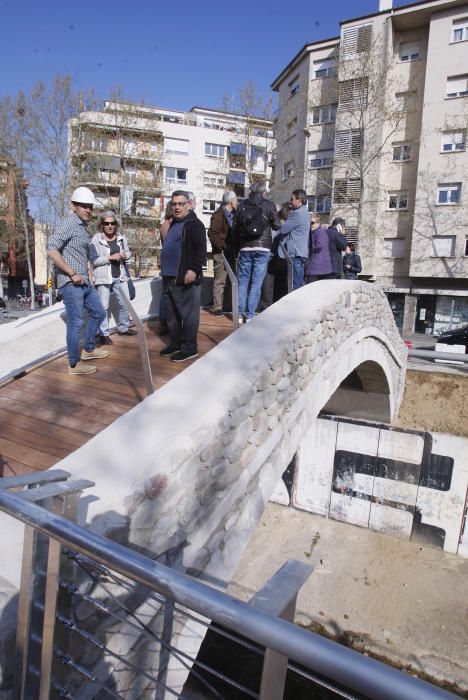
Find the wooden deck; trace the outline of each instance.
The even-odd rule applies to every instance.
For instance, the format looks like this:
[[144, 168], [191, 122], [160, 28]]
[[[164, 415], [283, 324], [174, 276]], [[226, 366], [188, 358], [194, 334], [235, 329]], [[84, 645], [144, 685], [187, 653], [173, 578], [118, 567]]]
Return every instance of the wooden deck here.
[[[50, 468], [146, 397], [137, 338], [115, 335], [111, 336], [114, 344], [109, 347], [110, 357], [96, 361], [98, 372], [88, 376], [69, 376], [66, 356], [62, 356], [29, 371], [23, 376], [0, 387], [0, 478]], [[195, 361], [179, 364], [159, 356], [159, 351], [166, 346], [168, 338], [159, 338], [156, 333], [158, 321], [146, 323], [146, 334], [155, 391]], [[232, 331], [231, 319], [215, 317], [202, 310], [199, 334], [199, 356], [208, 352]]]

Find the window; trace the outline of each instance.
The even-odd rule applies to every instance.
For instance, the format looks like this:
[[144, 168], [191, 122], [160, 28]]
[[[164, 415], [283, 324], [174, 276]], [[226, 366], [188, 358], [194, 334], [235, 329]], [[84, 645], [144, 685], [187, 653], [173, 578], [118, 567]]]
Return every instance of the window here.
[[404, 210], [408, 209], [408, 192], [394, 192], [388, 194], [387, 209], [393, 211]]
[[234, 171], [230, 171], [228, 177], [228, 183], [235, 184], [240, 184], [244, 185], [245, 183], [245, 172]]
[[188, 173], [187, 169], [183, 169], [171, 167], [165, 167], [165, 181], [168, 183], [174, 183], [187, 184], [187, 173]]
[[383, 253], [383, 258], [404, 258], [404, 238], [384, 238]]
[[346, 238], [348, 242], [349, 243], [353, 243], [357, 248], [358, 242], [358, 227], [354, 226], [346, 226]]
[[339, 104], [340, 108], [346, 107], [350, 107], [354, 108], [359, 107], [363, 108], [367, 107], [368, 101], [368, 77], [358, 78], [339, 82]]
[[253, 170], [258, 171], [264, 172], [267, 161], [266, 149], [255, 145], [252, 145], [250, 151], [250, 158]]
[[450, 183], [446, 184], [442, 184], [438, 186], [437, 197], [437, 203], [440, 205], [457, 205], [460, 203], [461, 187], [461, 183]]
[[296, 75], [294, 79], [288, 83], [289, 96], [292, 97], [299, 92], [300, 86], [299, 79], [299, 75]]
[[414, 111], [416, 107], [416, 103], [417, 91], [405, 91], [395, 93], [396, 104], [395, 107], [396, 111], [405, 112]]
[[286, 180], [290, 178], [295, 176], [295, 167], [293, 162], [289, 162], [284, 164], [283, 169], [283, 180]]
[[468, 40], [468, 17], [460, 19], [453, 22], [452, 35], [452, 42], [457, 42], [461, 41]]
[[333, 158], [334, 150], [319, 150], [321, 151], [309, 152], [309, 168], [320, 168], [331, 167], [333, 163]]
[[417, 42], [404, 42], [400, 44], [399, 51], [399, 60], [402, 62], [414, 61], [420, 59], [420, 44]]
[[446, 95], [447, 98], [452, 98], [468, 96], [468, 73], [463, 75], [455, 76], [447, 78]]
[[466, 238], [465, 241], [464, 255], [467, 256], [468, 256], [468, 238]]
[[363, 138], [363, 133], [361, 129], [353, 129], [351, 130], [337, 131], [335, 134], [335, 160], [344, 159], [348, 158], [359, 157], [362, 148]]
[[340, 204], [344, 204], [356, 202], [360, 201], [361, 191], [361, 182], [359, 178], [351, 178], [347, 179], [338, 179], [333, 182], [333, 197], [334, 203]]
[[169, 154], [184, 155], [188, 155], [189, 151], [189, 142], [188, 140], [169, 138], [165, 138], [164, 143], [164, 147], [165, 153]]
[[455, 254], [456, 236], [434, 236], [432, 239], [432, 257], [453, 257]]
[[401, 162], [410, 161], [411, 157], [412, 145], [408, 143], [404, 143], [400, 144], [393, 144], [393, 161], [397, 162]]
[[204, 173], [204, 185], [207, 186], [217, 187], [224, 188], [226, 184], [226, 177], [222, 175], [219, 175], [215, 173]]
[[442, 152], [465, 151], [466, 149], [466, 131], [452, 131], [450, 132], [444, 132], [442, 136], [442, 146], [441, 148]]
[[369, 51], [371, 47], [372, 31], [372, 23], [367, 23], [369, 24], [360, 25], [345, 29], [343, 32], [343, 36], [341, 46], [344, 57], [349, 57], [359, 53]]
[[335, 104], [331, 104], [333, 105], [321, 106], [314, 108], [313, 113], [313, 121], [312, 119], [314, 125], [319, 124], [330, 123], [334, 123], [336, 120], [336, 113], [337, 105]]
[[217, 144], [209, 143], [205, 143], [205, 155], [222, 159], [225, 159], [226, 155], [226, 146]]
[[291, 136], [295, 135], [295, 130], [297, 126], [297, 117], [294, 117], [293, 119], [289, 121], [286, 125], [286, 139], [290, 138]]
[[212, 213], [218, 209], [221, 205], [221, 201], [211, 200], [203, 200], [203, 212], [206, 213]]
[[331, 209], [331, 195], [327, 194], [321, 194], [323, 195], [309, 196], [307, 197], [308, 203], [308, 212], [325, 213], [329, 213]]
[[314, 61], [313, 66], [314, 75], [315, 79], [329, 77], [337, 75], [337, 62], [335, 58], [328, 58]]

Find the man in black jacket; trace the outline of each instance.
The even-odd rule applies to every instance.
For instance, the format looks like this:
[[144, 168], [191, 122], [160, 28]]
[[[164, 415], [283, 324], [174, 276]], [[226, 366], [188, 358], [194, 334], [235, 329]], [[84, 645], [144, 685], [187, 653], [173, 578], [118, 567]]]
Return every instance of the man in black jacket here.
[[190, 203], [188, 193], [180, 189], [172, 193], [171, 201], [173, 216], [164, 244], [161, 255], [161, 273], [163, 280], [163, 288], [170, 339], [169, 345], [160, 352], [161, 356], [170, 358], [173, 362], [183, 362], [198, 356], [197, 341], [200, 313], [200, 288], [202, 277], [202, 269], [206, 262], [206, 228], [189, 207]]
[[338, 217], [332, 221], [332, 224], [327, 231], [329, 239], [329, 247], [333, 273], [337, 279], [341, 279], [343, 269], [342, 252], [346, 250], [347, 244], [347, 240], [345, 236], [345, 219]]
[[[272, 230], [278, 230], [281, 224], [275, 204], [265, 197], [266, 189], [265, 183], [258, 182], [251, 184], [249, 198], [238, 206], [234, 229], [234, 245], [239, 252], [238, 269], [237, 267], [238, 284], [239, 322], [249, 322], [254, 316], [259, 304], [262, 287], [271, 253], [272, 241]], [[258, 229], [252, 226], [258, 218]]]

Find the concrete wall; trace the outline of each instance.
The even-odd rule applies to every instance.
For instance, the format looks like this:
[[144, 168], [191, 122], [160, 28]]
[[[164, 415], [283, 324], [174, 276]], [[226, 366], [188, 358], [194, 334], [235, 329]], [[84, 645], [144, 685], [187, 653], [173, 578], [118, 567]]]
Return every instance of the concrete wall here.
[[465, 523], [468, 482], [468, 440], [448, 435], [394, 429], [384, 425], [328, 418], [316, 420], [302, 441], [287, 479], [289, 491], [283, 481], [272, 499], [277, 502], [398, 537], [436, 545], [449, 552], [468, 557], [468, 528]]

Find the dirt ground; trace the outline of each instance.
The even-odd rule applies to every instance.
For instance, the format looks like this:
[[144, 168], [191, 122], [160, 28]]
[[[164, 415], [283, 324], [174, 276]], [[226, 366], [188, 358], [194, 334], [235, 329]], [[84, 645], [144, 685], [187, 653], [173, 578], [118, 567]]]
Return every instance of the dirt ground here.
[[402, 427], [420, 429], [468, 437], [468, 375], [439, 373], [407, 370], [405, 392], [398, 418], [392, 425]]

